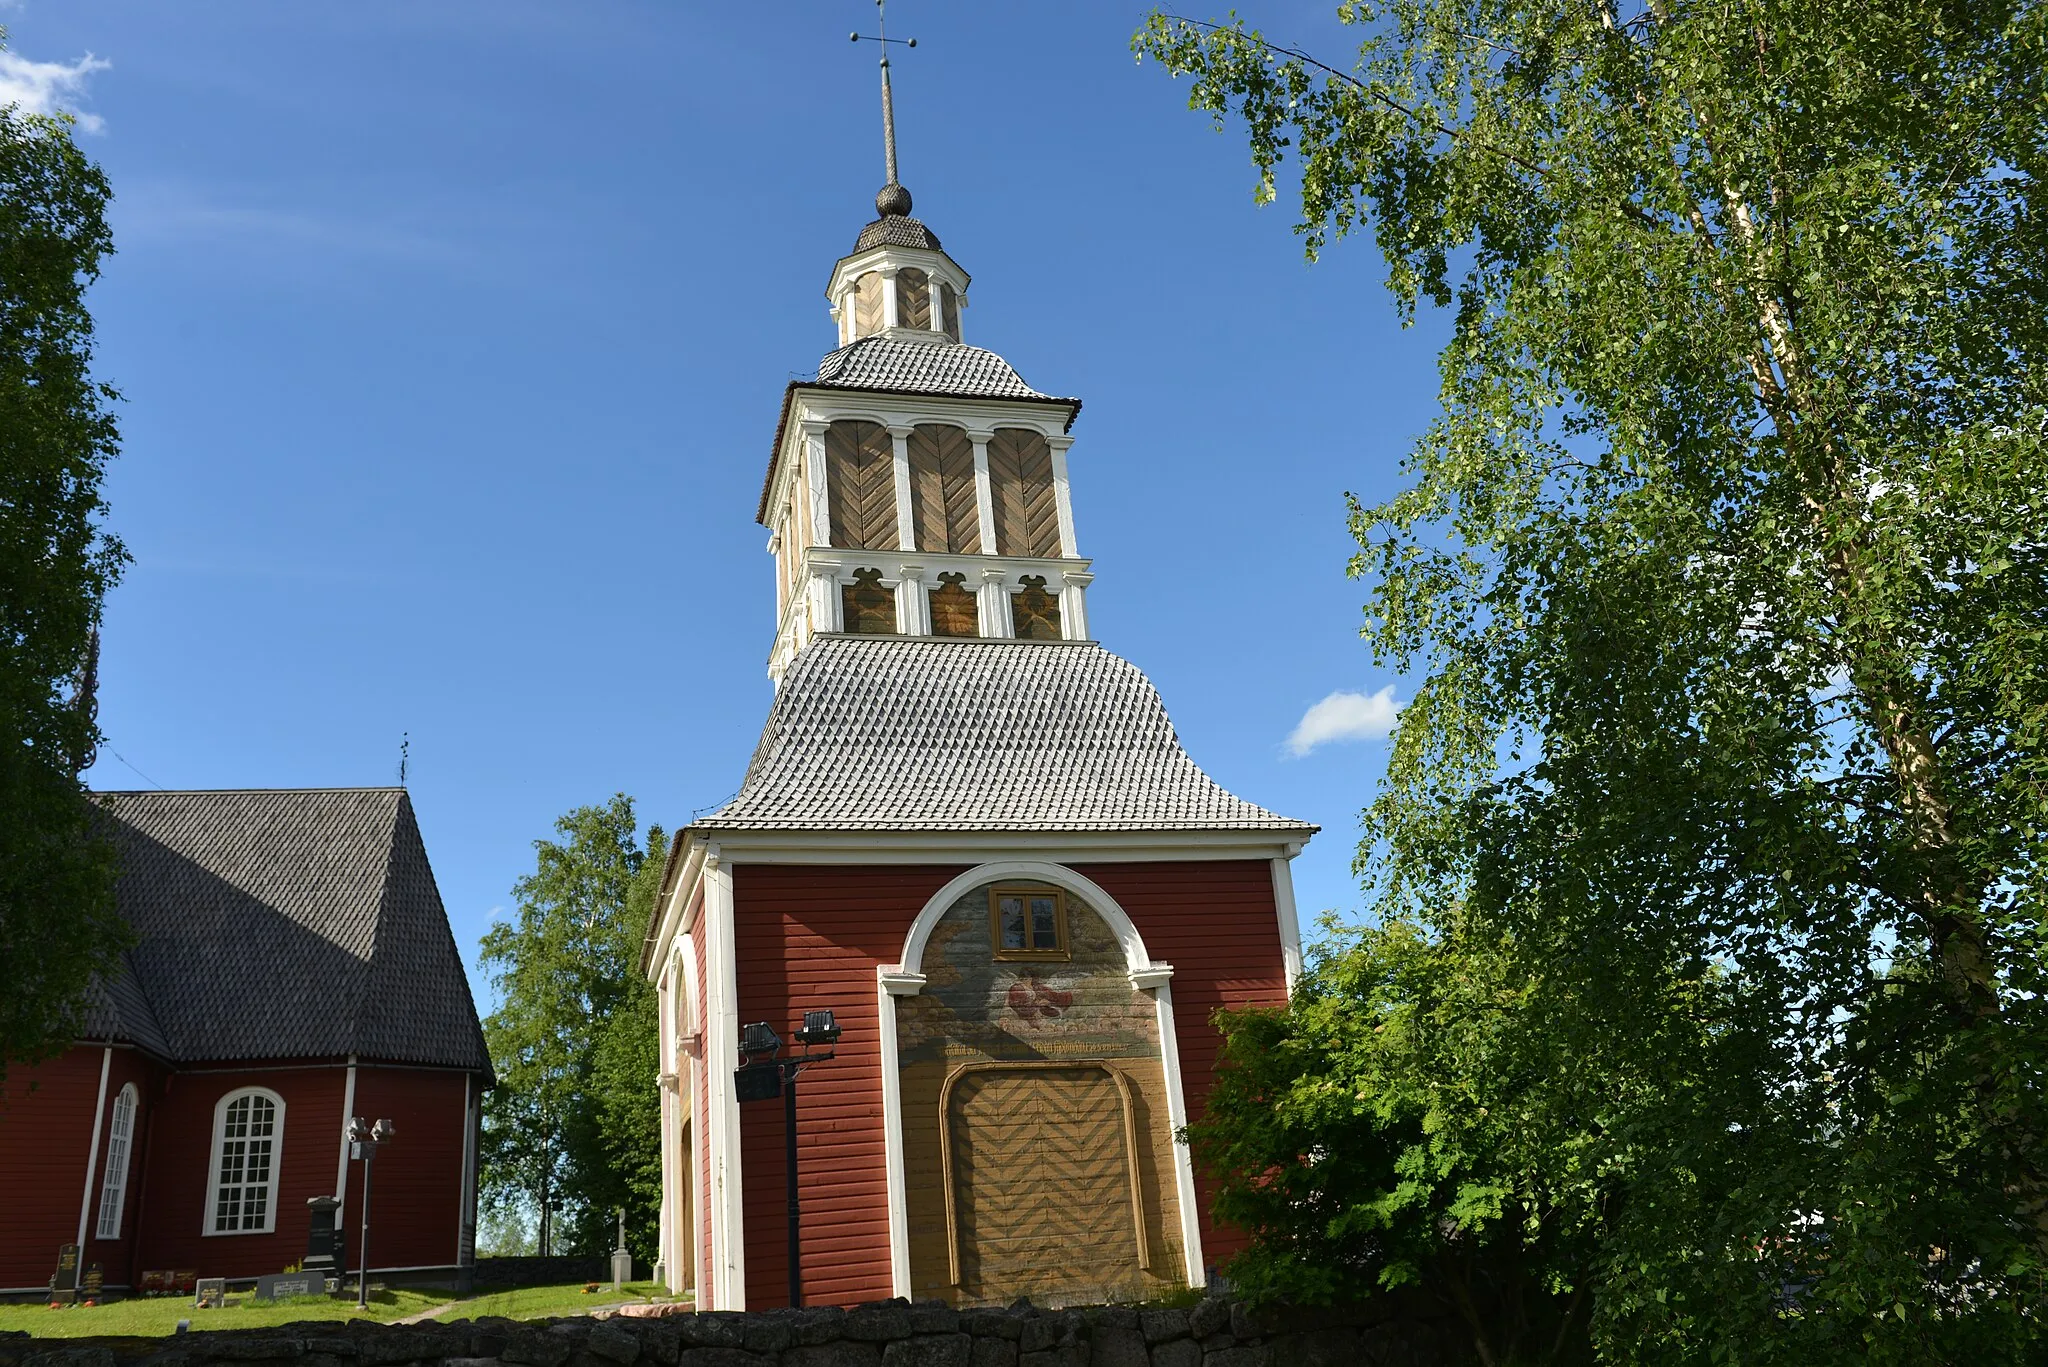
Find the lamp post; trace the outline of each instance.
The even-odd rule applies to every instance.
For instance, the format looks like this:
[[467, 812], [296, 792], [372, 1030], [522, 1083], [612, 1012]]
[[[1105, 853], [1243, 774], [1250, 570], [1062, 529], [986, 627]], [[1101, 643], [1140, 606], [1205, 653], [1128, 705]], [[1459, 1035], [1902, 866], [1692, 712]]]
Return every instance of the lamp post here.
[[361, 1159], [363, 1166], [361, 1213], [359, 1224], [359, 1240], [358, 1309], [367, 1310], [367, 1286], [370, 1192], [373, 1159], [378, 1148], [395, 1137], [395, 1127], [389, 1119], [379, 1118], [373, 1124], [362, 1117], [351, 1117], [347, 1133], [351, 1144], [350, 1158]]
[[[777, 1059], [783, 1042], [768, 1022], [751, 1023], [744, 1028], [741, 1044], [741, 1063], [735, 1074], [737, 1100], [744, 1102], [773, 1099], [779, 1091], [784, 1102], [789, 1290], [791, 1307], [803, 1305], [800, 1254], [801, 1219], [798, 1172], [796, 1078], [808, 1065], [835, 1057], [832, 1048], [842, 1033], [831, 1010], [805, 1011], [803, 1025], [792, 1034], [793, 1042], [805, 1046], [805, 1053]], [[812, 1046], [827, 1046], [820, 1051]]]

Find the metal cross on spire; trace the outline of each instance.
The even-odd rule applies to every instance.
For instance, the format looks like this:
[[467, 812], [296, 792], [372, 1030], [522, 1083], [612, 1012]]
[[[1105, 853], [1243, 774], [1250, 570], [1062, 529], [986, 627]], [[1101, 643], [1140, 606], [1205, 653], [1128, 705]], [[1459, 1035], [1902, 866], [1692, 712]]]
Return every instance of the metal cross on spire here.
[[[892, 188], [900, 188], [897, 167], [897, 156], [890, 73], [889, 44], [896, 43], [915, 49], [917, 39], [890, 38], [886, 33], [886, 0], [875, 0], [877, 8], [878, 34], [864, 35], [854, 32], [849, 35], [852, 42], [875, 41], [883, 48], [880, 63], [886, 181], [884, 195]], [[908, 213], [907, 204], [898, 212]]]

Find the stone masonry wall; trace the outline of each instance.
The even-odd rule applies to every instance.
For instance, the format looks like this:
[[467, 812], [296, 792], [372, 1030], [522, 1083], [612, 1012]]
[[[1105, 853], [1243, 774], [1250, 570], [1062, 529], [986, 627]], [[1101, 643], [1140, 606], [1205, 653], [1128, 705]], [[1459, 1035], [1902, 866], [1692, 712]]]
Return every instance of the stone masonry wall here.
[[1391, 1299], [1356, 1309], [1254, 1311], [1217, 1298], [1187, 1308], [1038, 1311], [1027, 1306], [957, 1311], [940, 1303], [882, 1302], [847, 1311], [829, 1308], [679, 1315], [660, 1319], [585, 1317], [526, 1323], [497, 1319], [387, 1326], [363, 1322], [312, 1322], [269, 1329], [187, 1333], [168, 1338], [35, 1339], [23, 1334], [0, 1334], [0, 1367], [500, 1367], [1460, 1367], [1469, 1360], [1458, 1325]]

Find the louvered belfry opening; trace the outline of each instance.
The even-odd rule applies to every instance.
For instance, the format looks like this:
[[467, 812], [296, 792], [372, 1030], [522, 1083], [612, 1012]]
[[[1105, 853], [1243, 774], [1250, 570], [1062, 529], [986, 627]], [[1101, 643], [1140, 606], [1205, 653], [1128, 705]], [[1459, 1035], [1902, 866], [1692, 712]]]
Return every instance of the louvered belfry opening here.
[[827, 488], [831, 523], [830, 546], [854, 549], [897, 549], [893, 443], [887, 430], [878, 424], [851, 420], [831, 422], [826, 434]]
[[1061, 552], [1050, 446], [1044, 434], [1026, 429], [998, 428], [987, 445], [997, 554], [1056, 558]]
[[972, 443], [964, 429], [947, 425], [929, 424], [916, 426], [907, 441], [914, 535], [919, 550], [975, 555], [981, 551], [977, 496]]
[[899, 270], [895, 278], [897, 293], [897, 326], [933, 330], [933, 324], [930, 291], [930, 279], [927, 271], [914, 267], [905, 267]]

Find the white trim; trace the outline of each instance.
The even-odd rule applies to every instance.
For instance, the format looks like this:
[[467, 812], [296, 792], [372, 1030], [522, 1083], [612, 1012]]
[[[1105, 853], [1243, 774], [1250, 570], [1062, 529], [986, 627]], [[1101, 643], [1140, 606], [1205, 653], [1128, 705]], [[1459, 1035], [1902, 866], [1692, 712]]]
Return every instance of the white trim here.
[[898, 424], [888, 428], [892, 444], [892, 475], [896, 506], [896, 518], [899, 550], [908, 552], [916, 549], [912, 510], [912, 495], [907, 447], [907, 439], [913, 429]]
[[106, 1107], [107, 1091], [113, 1047], [111, 1042], [104, 1047], [91, 1138], [89, 1143], [85, 1176], [78, 1222], [76, 1243], [79, 1250], [80, 1264], [79, 1271], [82, 1277], [84, 1255], [95, 1183], [96, 1169]]
[[926, 902], [908, 931], [900, 964], [878, 968], [878, 1013], [882, 1054], [885, 1160], [890, 1226], [891, 1271], [894, 1295], [911, 1295], [902, 1103], [897, 1048], [896, 997], [917, 995], [926, 983], [921, 959], [933, 929], [952, 906], [980, 885], [1014, 879], [1048, 882], [1075, 894], [1111, 928], [1124, 952], [1128, 977], [1134, 989], [1153, 992], [1163, 1078], [1175, 1154], [1174, 1173], [1188, 1286], [1201, 1288], [1206, 1282], [1191, 1152], [1179, 1133], [1188, 1121], [1171, 994], [1172, 965], [1153, 962], [1137, 928], [1115, 899], [1089, 878], [1062, 864], [1045, 861], [1009, 859], [984, 862], [952, 879]]
[[1273, 857], [1270, 862], [1280, 941], [1283, 955], [1287, 993], [1291, 999], [1303, 967], [1303, 961], [1297, 910], [1292, 887], [1290, 857]]
[[[106, 1149], [106, 1168], [102, 1179], [99, 1207], [94, 1236], [98, 1240], [118, 1241], [121, 1235], [127, 1180], [132, 1161], [132, 1146], [135, 1118], [139, 1102], [139, 1091], [133, 1082], [127, 1082], [116, 1095]], [[117, 1160], [116, 1144], [120, 1146]]]
[[1155, 1006], [1165, 1078], [1169, 1120], [1174, 1146], [1174, 1169], [1188, 1286], [1206, 1286], [1206, 1267], [1202, 1252], [1201, 1234], [1191, 1150], [1181, 1133], [1188, 1120], [1170, 983], [1161, 983], [1155, 992]]
[[[878, 968], [878, 1045], [883, 1104], [886, 1190], [889, 1225], [889, 1254], [893, 1296], [908, 1299], [912, 1296], [909, 1250], [904, 1141], [896, 1011], [893, 997], [899, 991], [886, 969]], [[924, 981], [920, 975], [916, 982], [920, 988]]]
[[1047, 882], [1077, 895], [1108, 924], [1124, 952], [1129, 975], [1141, 976], [1171, 975], [1171, 966], [1153, 962], [1135, 925], [1107, 891], [1083, 875], [1062, 864], [1044, 861], [1012, 859], [983, 863], [956, 876], [929, 899], [907, 932], [900, 963], [887, 971], [904, 977], [922, 975], [922, 955], [932, 931], [952, 905], [983, 884], [1013, 880]]
[[992, 483], [987, 446], [993, 435], [993, 430], [977, 430], [969, 429], [968, 433], [972, 448], [972, 456], [975, 475], [980, 555], [991, 557], [999, 555], [993, 510]]
[[[205, 1202], [202, 1214], [202, 1237], [224, 1237], [274, 1233], [276, 1228], [277, 1200], [285, 1133], [286, 1103], [280, 1095], [266, 1088], [247, 1086], [232, 1089], [217, 1100], [214, 1111]], [[261, 1097], [270, 1102], [274, 1109], [265, 1194], [264, 1221], [260, 1228], [225, 1230], [215, 1228], [225, 1122], [229, 1106], [244, 1097]]]
[[1053, 474], [1057, 518], [1063, 556], [1071, 558], [1078, 557], [1072, 509], [1067, 453], [1072, 444], [1072, 437], [1054, 436], [1048, 438]]
[[338, 1203], [336, 1214], [337, 1229], [343, 1227], [350, 1162], [349, 1124], [354, 1114], [358, 1062], [356, 1053], [348, 1055], [340, 1129], [334, 1196]]
[[[699, 835], [703, 840], [715, 837], [724, 851], [752, 862], [835, 865], [921, 863], [961, 864], [999, 861], [1042, 852], [1046, 857], [1061, 853], [1076, 861], [1136, 862], [1265, 859], [1298, 849], [1309, 833], [1302, 831], [1191, 830], [1174, 832], [1088, 831], [941, 831], [721, 829], [707, 826]], [[1068, 648], [1051, 642], [1039, 644], [1048, 649]]]
[[738, 1020], [732, 875], [715, 845], [704, 858], [705, 906], [703, 916], [707, 937], [707, 1013], [705, 1039], [708, 1135], [711, 1165], [711, 1226], [713, 1261], [711, 1294], [706, 1308], [737, 1311], [746, 1308], [744, 1215], [738, 1103], [732, 1082], [732, 1066], [738, 1055]]

